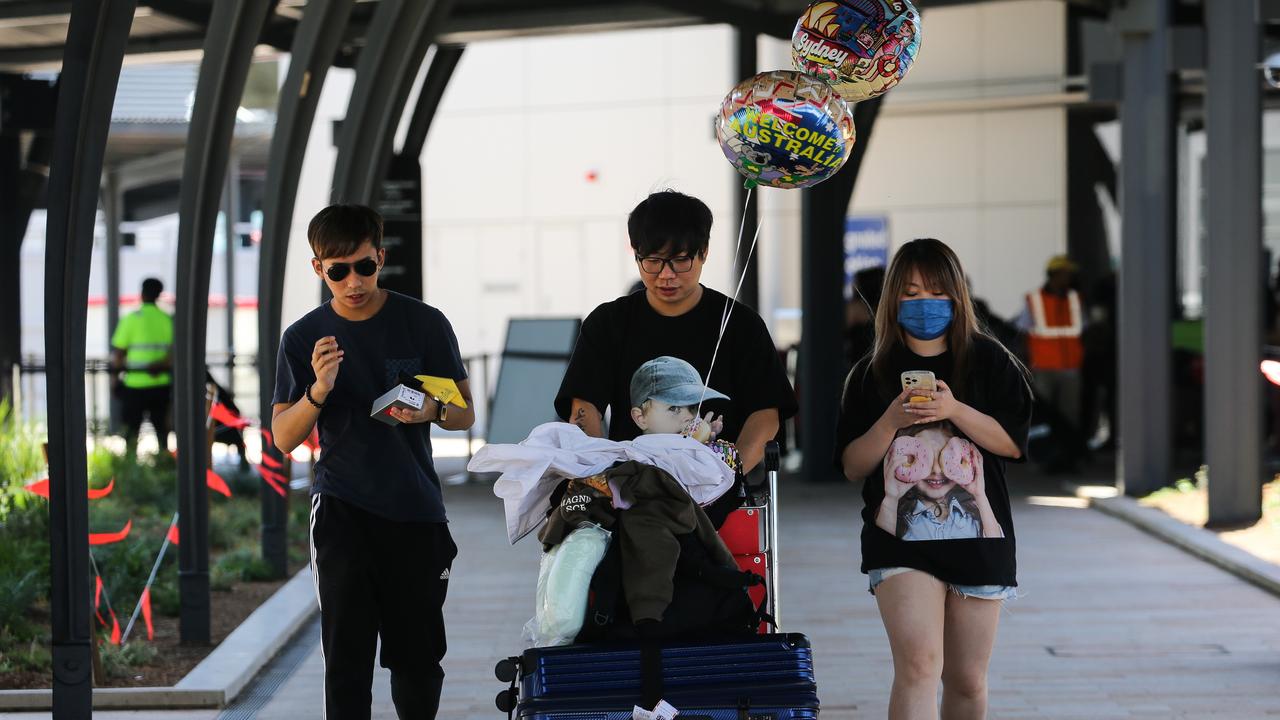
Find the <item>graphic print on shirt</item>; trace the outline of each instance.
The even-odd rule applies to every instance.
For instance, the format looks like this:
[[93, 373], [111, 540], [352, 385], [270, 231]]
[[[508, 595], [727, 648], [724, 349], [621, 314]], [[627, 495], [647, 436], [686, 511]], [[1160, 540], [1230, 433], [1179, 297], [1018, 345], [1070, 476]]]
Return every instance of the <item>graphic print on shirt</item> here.
[[976, 445], [957, 431], [949, 421], [903, 428], [896, 436], [884, 459], [884, 477], [886, 504], [896, 503], [896, 513], [879, 512], [876, 522], [878, 527], [902, 540], [942, 540], [1004, 537], [1003, 529], [996, 518], [986, 495], [982, 453]]

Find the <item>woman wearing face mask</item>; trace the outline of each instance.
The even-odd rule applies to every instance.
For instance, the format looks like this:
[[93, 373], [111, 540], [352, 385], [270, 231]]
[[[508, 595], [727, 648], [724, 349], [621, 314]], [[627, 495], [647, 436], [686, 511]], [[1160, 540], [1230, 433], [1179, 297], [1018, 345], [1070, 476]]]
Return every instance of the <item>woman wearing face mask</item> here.
[[[986, 676], [1002, 602], [1016, 596], [1015, 540], [1004, 470], [1005, 460], [1020, 461], [1025, 455], [1032, 399], [1022, 365], [997, 341], [978, 326], [962, 268], [954, 252], [939, 240], [917, 239], [900, 248], [889, 267], [875, 321], [876, 337], [871, 355], [856, 364], [846, 381], [837, 441], [837, 463], [851, 481], [863, 481], [862, 565], [886, 629], [895, 665], [889, 708], [890, 719], [938, 718], [937, 686], [943, 684], [941, 712], [948, 720], [985, 717], [987, 704]], [[900, 373], [910, 370], [931, 370], [938, 380], [936, 392], [900, 391]], [[923, 426], [945, 427], [956, 436], [938, 449], [927, 443]], [[945, 485], [962, 485], [973, 501], [939, 505]], [[902, 498], [908, 491], [929, 501], [909, 505], [926, 513], [903, 520]], [[929, 477], [939, 474], [948, 481], [935, 480], [937, 498], [928, 497]], [[911, 404], [910, 397], [924, 394], [929, 400]]]

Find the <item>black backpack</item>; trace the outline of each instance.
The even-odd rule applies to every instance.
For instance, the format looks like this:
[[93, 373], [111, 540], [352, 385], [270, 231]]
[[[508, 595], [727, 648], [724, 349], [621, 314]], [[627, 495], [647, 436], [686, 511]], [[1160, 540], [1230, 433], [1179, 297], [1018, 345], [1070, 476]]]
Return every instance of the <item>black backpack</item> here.
[[674, 579], [672, 600], [661, 621], [646, 621], [636, 625], [631, 620], [622, 584], [623, 569], [619, 543], [612, 543], [592, 578], [587, 609], [582, 629], [576, 639], [579, 643], [666, 639], [701, 641], [722, 639], [754, 634], [764, 616], [762, 609], [753, 607], [746, 588], [763, 583], [763, 579], [754, 573], [723, 568], [714, 563], [706, 549], [692, 532], [676, 537], [681, 547]]

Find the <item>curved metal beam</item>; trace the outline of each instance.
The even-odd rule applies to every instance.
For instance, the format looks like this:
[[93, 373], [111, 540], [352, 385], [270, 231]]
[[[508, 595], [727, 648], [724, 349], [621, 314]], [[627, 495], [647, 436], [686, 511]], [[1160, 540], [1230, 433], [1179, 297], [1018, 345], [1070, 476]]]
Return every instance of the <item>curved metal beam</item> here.
[[450, 13], [455, 0], [381, 0], [370, 27], [367, 43], [358, 63], [356, 79], [341, 132], [332, 188], [333, 202], [350, 202], [370, 205], [376, 201], [378, 186], [393, 146], [395, 134], [414, 79], [428, 47]]
[[[289, 70], [281, 90], [279, 113], [268, 161], [258, 283], [259, 311], [259, 368], [260, 418], [264, 427], [270, 424], [281, 323], [285, 269], [299, 179], [307, 145], [325, 77], [340, 46], [355, 0], [309, 0], [300, 23], [292, 50]], [[262, 555], [279, 578], [285, 575], [287, 562], [286, 531], [288, 501], [273, 492], [262, 492]], [[263, 452], [282, 463], [285, 458], [271, 443], [264, 443]]]
[[137, 0], [79, 0], [73, 3], [59, 86], [48, 194], [48, 218], [45, 267], [45, 330], [49, 431], [51, 586], [51, 615], [53, 670], [53, 717], [58, 718], [90, 718], [92, 705], [90, 600], [88, 534], [86, 434], [84, 370], [89, 272], [98, 193], [113, 102]]
[[178, 465], [180, 532], [184, 540], [179, 547], [180, 635], [183, 642], [206, 644], [210, 641], [208, 554], [208, 516], [205, 394], [207, 311], [213, 240], [235, 122], [254, 49], [263, 27], [272, 0], [222, 0], [214, 4], [206, 37], [189, 130], [181, 190], [175, 328], [174, 416], [179, 450]]
[[432, 60], [415, 104], [415, 109], [410, 121], [404, 144], [400, 154], [416, 158], [421, 155], [431, 126], [446, 88], [465, 50], [466, 45], [448, 46], [437, 45]]

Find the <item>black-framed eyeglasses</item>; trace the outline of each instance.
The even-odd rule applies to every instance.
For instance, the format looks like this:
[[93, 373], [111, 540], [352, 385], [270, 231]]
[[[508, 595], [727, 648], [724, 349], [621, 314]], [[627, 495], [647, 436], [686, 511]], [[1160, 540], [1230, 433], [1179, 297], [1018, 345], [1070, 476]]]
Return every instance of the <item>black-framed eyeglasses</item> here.
[[351, 263], [334, 263], [323, 271], [332, 282], [341, 282], [347, 277], [353, 268], [358, 275], [365, 277], [372, 277], [378, 270], [378, 264], [376, 260], [371, 258], [367, 258]]
[[693, 268], [693, 256], [679, 256], [671, 258], [664, 258], [655, 256], [643, 257], [637, 255], [636, 259], [643, 271], [649, 274], [660, 275], [665, 266], [670, 266], [674, 273], [687, 273]]

